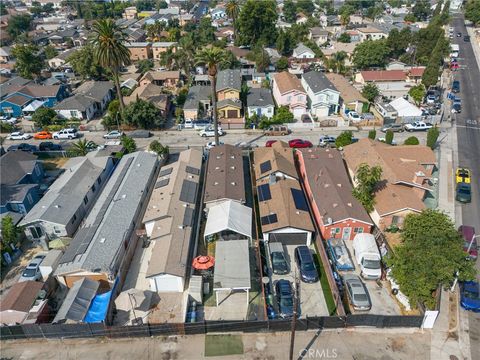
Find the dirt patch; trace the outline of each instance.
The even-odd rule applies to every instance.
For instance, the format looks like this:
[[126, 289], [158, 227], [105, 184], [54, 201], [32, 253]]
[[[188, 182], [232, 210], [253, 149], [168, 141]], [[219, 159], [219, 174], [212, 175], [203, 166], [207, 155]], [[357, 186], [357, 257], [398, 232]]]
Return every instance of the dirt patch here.
[[50, 171], [62, 169], [63, 168], [65, 164], [69, 159], [68, 157], [58, 157], [56, 158], [50, 158], [43, 161], [43, 166], [46, 171]]
[[399, 337], [390, 340], [390, 348], [391, 348], [393, 352], [398, 352], [403, 351], [406, 345], [406, 341], [404, 337]]
[[393, 249], [397, 246], [401, 244], [401, 233], [397, 232], [397, 233], [384, 232], [385, 237], [387, 242], [389, 246]]

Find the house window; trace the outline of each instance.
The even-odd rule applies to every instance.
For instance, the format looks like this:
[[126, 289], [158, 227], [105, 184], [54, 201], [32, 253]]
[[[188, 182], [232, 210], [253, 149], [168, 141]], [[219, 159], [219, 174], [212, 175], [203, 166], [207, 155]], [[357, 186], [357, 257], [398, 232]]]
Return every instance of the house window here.
[[298, 96], [297, 99], [298, 101], [302, 101], [303, 99], [303, 97], [302, 96]]
[[14, 202], [10, 203], [10, 206], [13, 212], [19, 212], [20, 210], [19, 205], [16, 203], [12, 203]]
[[73, 110], [71, 110], [70, 113], [70, 117], [77, 117], [77, 111]]
[[354, 229], [354, 233], [363, 233], [363, 228], [361, 227], [355, 227]]
[[74, 215], [71, 222], [73, 224], [76, 220], [77, 219], [76, 215]]
[[27, 200], [29, 204], [33, 204], [33, 199], [31, 195], [32, 194], [27, 194]]
[[399, 227], [403, 224], [404, 220], [404, 218], [400, 216], [393, 216], [392, 219], [392, 225], [395, 225]]
[[92, 192], [95, 192], [96, 191], [95, 184], [93, 184], [91, 188]]
[[287, 101], [291, 101], [291, 96], [288, 96], [287, 99]]
[[268, 108], [267, 111], [267, 113], [270, 113], [268, 114], [272, 113], [272, 109], [270, 108]]
[[29, 227], [30, 232], [33, 238], [37, 239], [41, 237], [43, 234], [42, 228], [38, 226], [32, 226], [34, 227]]

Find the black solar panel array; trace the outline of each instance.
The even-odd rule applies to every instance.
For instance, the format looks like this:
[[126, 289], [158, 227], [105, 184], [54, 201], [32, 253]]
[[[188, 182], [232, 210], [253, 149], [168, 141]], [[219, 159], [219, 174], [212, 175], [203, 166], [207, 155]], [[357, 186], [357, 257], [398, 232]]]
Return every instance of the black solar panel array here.
[[156, 183], [155, 185], [155, 189], [163, 187], [169, 184], [169, 178], [168, 178], [161, 180]]
[[291, 188], [291, 190], [292, 196], [294, 200], [295, 206], [298, 210], [307, 211], [309, 210], [308, 207], [305, 197], [302, 190]]
[[171, 174], [171, 173], [173, 169], [171, 166], [170, 168], [164, 169], [160, 171], [159, 176], [160, 177], [165, 176]]
[[194, 167], [188, 166], [186, 166], [186, 172], [194, 175], [200, 175], [200, 169]]
[[271, 214], [261, 217], [261, 223], [262, 225], [266, 225], [276, 223], [278, 222], [277, 214]]
[[269, 160], [260, 164], [260, 170], [262, 174], [267, 172], [271, 170], [272, 169], [270, 160]]
[[187, 180], [183, 180], [182, 187], [179, 200], [188, 203], [195, 204], [197, 189], [197, 184], [198, 183]]
[[272, 198], [271, 195], [269, 184], [263, 184], [258, 187], [258, 195], [259, 201], [264, 201], [269, 200]]
[[193, 225], [194, 209], [187, 207], [186, 209], [185, 207], [185, 211], [183, 219], [183, 225], [186, 226], [192, 227]]

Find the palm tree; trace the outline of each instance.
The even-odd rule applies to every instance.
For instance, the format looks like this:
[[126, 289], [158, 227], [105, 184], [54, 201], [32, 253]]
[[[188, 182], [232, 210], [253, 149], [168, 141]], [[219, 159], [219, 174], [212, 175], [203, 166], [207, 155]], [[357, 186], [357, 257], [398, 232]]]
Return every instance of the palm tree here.
[[172, 48], [173, 47], [169, 47], [166, 51], [162, 52], [160, 56], [160, 64], [164, 66], [168, 69], [170, 70], [174, 69], [174, 65], [176, 65], [176, 58], [175, 53]]
[[228, 61], [228, 57], [226, 55], [224, 50], [217, 47], [211, 47], [209, 48], [205, 48], [198, 53], [196, 57], [197, 64], [201, 64], [206, 66], [208, 70], [207, 71], [210, 79], [211, 85], [212, 94], [213, 116], [214, 121], [215, 143], [219, 145], [218, 124], [217, 108], [216, 91], [216, 83], [218, 70], [221, 65]]
[[128, 41], [127, 35], [123, 28], [119, 27], [112, 19], [100, 19], [93, 24], [92, 29], [93, 36], [91, 42], [94, 47], [94, 55], [100, 66], [107, 68], [112, 72], [117, 93], [119, 100], [121, 113], [123, 114], [124, 106], [123, 98], [120, 87], [119, 78], [120, 67], [131, 64], [129, 49], [125, 45]]
[[225, 8], [227, 15], [232, 19], [234, 31], [234, 40], [236, 40], [237, 36], [237, 28], [236, 24], [238, 16], [240, 12], [240, 8], [239, 1], [237, 0], [229, 0]]
[[80, 139], [80, 140], [72, 144], [71, 148], [69, 150], [70, 155], [75, 156], [83, 156], [87, 155], [90, 150], [96, 148], [97, 145], [91, 141], [90, 141], [86, 139]]

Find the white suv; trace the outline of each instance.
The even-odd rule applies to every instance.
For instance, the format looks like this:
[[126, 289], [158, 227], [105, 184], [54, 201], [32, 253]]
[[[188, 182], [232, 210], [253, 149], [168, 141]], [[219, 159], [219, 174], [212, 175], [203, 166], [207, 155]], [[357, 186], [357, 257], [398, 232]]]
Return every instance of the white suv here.
[[63, 129], [57, 132], [54, 132], [53, 134], [53, 138], [56, 139], [70, 139], [77, 138], [78, 136], [77, 130], [73, 128], [66, 128], [68, 129]]
[[[203, 130], [199, 132], [200, 136], [205, 137], [211, 137], [215, 136], [214, 128], [212, 127], [208, 127]], [[223, 131], [219, 126], [218, 131], [219, 136], [225, 135]]]

